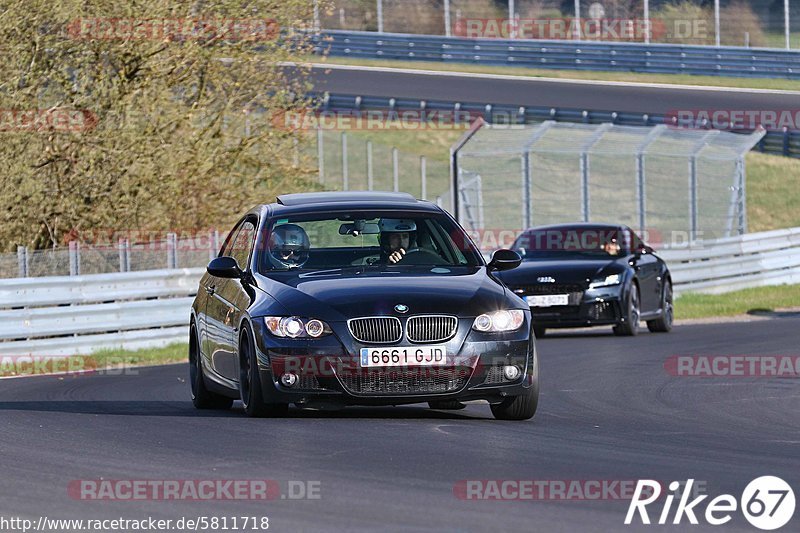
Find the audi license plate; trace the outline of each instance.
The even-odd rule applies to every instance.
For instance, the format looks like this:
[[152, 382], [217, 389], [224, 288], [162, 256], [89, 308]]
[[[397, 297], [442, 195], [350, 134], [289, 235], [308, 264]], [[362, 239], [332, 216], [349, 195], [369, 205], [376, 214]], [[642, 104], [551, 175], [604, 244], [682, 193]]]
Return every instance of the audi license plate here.
[[526, 296], [525, 299], [529, 306], [536, 307], [565, 306], [569, 304], [569, 294], [557, 294], [555, 295], [542, 295]]
[[360, 355], [361, 367], [392, 367], [415, 366], [442, 366], [446, 364], [446, 353], [443, 346], [415, 346], [410, 347], [366, 348], [360, 349]]

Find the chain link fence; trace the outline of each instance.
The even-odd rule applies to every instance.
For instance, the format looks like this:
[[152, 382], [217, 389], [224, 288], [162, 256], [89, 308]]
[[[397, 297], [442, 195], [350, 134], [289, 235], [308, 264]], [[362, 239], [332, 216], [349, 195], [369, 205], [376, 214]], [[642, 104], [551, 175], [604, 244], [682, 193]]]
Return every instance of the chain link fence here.
[[316, 26], [325, 29], [353, 30], [469, 37], [546, 39], [703, 45], [787, 48], [800, 49], [800, 0], [680, 0], [501, 0], [333, 0], [328, 9], [320, 13]]
[[745, 233], [747, 229], [745, 197], [745, 154], [763, 137], [763, 131], [747, 135], [711, 130], [696, 130], [672, 128], [662, 125], [651, 128], [606, 124], [598, 125], [559, 123], [548, 121], [535, 125], [484, 125], [456, 153], [458, 214], [460, 223], [479, 236], [486, 232], [507, 232], [512, 235], [530, 226], [581, 221], [625, 224], [662, 243], [669, 243], [674, 235], [683, 235], [688, 241], [726, 237]]

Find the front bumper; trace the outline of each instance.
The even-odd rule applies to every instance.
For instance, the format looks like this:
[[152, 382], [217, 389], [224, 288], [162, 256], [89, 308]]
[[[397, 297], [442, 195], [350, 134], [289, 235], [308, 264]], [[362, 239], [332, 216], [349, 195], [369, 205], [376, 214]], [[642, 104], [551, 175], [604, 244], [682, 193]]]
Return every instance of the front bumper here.
[[617, 325], [622, 321], [623, 311], [623, 285], [618, 285], [593, 289], [587, 289], [570, 296], [570, 305], [547, 307], [531, 307], [532, 320], [536, 326], [550, 328], [561, 328], [584, 327], [606, 325]]
[[[460, 319], [457, 336], [442, 344], [447, 352], [447, 365], [440, 367], [413, 367], [374, 369], [361, 369], [358, 355], [362, 347], [376, 347], [353, 341], [344, 324], [331, 324], [334, 334], [315, 340], [281, 339], [269, 335], [263, 327], [256, 327], [260, 378], [264, 399], [268, 403], [293, 403], [301, 407], [321, 408], [348, 405], [396, 405], [435, 401], [455, 400], [460, 401], [485, 400], [491, 403], [498, 403], [511, 396], [520, 395], [538, 381], [535, 346], [530, 329], [530, 321], [526, 316], [526, 323], [516, 332], [501, 334], [482, 334], [471, 330], [471, 320]], [[506, 365], [516, 365], [522, 374], [512, 381], [503, 376], [502, 367]], [[296, 374], [299, 380], [294, 387], [284, 386], [280, 381], [281, 375], [288, 372]], [[407, 341], [397, 345], [410, 346]]]

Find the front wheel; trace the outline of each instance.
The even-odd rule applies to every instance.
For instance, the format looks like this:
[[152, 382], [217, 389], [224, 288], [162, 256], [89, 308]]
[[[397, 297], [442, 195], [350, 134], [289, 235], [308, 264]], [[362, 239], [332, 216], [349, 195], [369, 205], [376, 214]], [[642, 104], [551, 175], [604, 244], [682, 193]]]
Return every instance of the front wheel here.
[[613, 328], [614, 333], [619, 336], [635, 336], [638, 334], [640, 318], [640, 312], [638, 288], [636, 284], [632, 282], [627, 298], [624, 311], [624, 321]]
[[196, 327], [193, 322], [190, 328], [189, 358], [190, 368], [190, 373], [191, 393], [193, 404], [197, 409], [219, 409], [223, 410], [228, 409], [232, 406], [233, 399], [209, 391], [206, 387], [203, 374], [203, 370]]
[[239, 353], [240, 379], [240, 395], [246, 414], [252, 418], [284, 416], [288, 411], [288, 404], [268, 404], [264, 403], [256, 354], [252, 336], [247, 325], [242, 330]]
[[494, 417], [499, 420], [527, 420], [533, 417], [537, 409], [538, 403], [538, 387], [532, 386], [522, 394], [505, 400], [499, 404], [491, 405], [491, 411]]
[[673, 296], [672, 282], [668, 281], [665, 284], [662, 296], [662, 305], [661, 303], [662, 312], [658, 319], [647, 321], [647, 326], [650, 332], [667, 332], [671, 331], [674, 319]]

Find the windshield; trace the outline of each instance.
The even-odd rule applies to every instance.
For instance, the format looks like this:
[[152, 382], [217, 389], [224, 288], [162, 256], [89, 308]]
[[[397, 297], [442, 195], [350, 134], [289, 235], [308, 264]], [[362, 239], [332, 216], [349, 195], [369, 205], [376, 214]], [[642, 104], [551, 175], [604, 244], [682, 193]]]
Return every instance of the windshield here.
[[567, 259], [574, 260], [587, 259], [610, 258], [618, 257], [626, 254], [627, 250], [623, 234], [616, 228], [553, 228], [525, 232], [517, 238], [512, 248], [519, 253], [523, 260], [546, 260], [553, 259], [562, 260]]
[[306, 214], [276, 219], [265, 228], [258, 263], [260, 272], [324, 270], [355, 268], [383, 268], [477, 266], [483, 264], [479, 254], [461, 228], [445, 215], [414, 212], [384, 211], [351, 212], [344, 213]]

